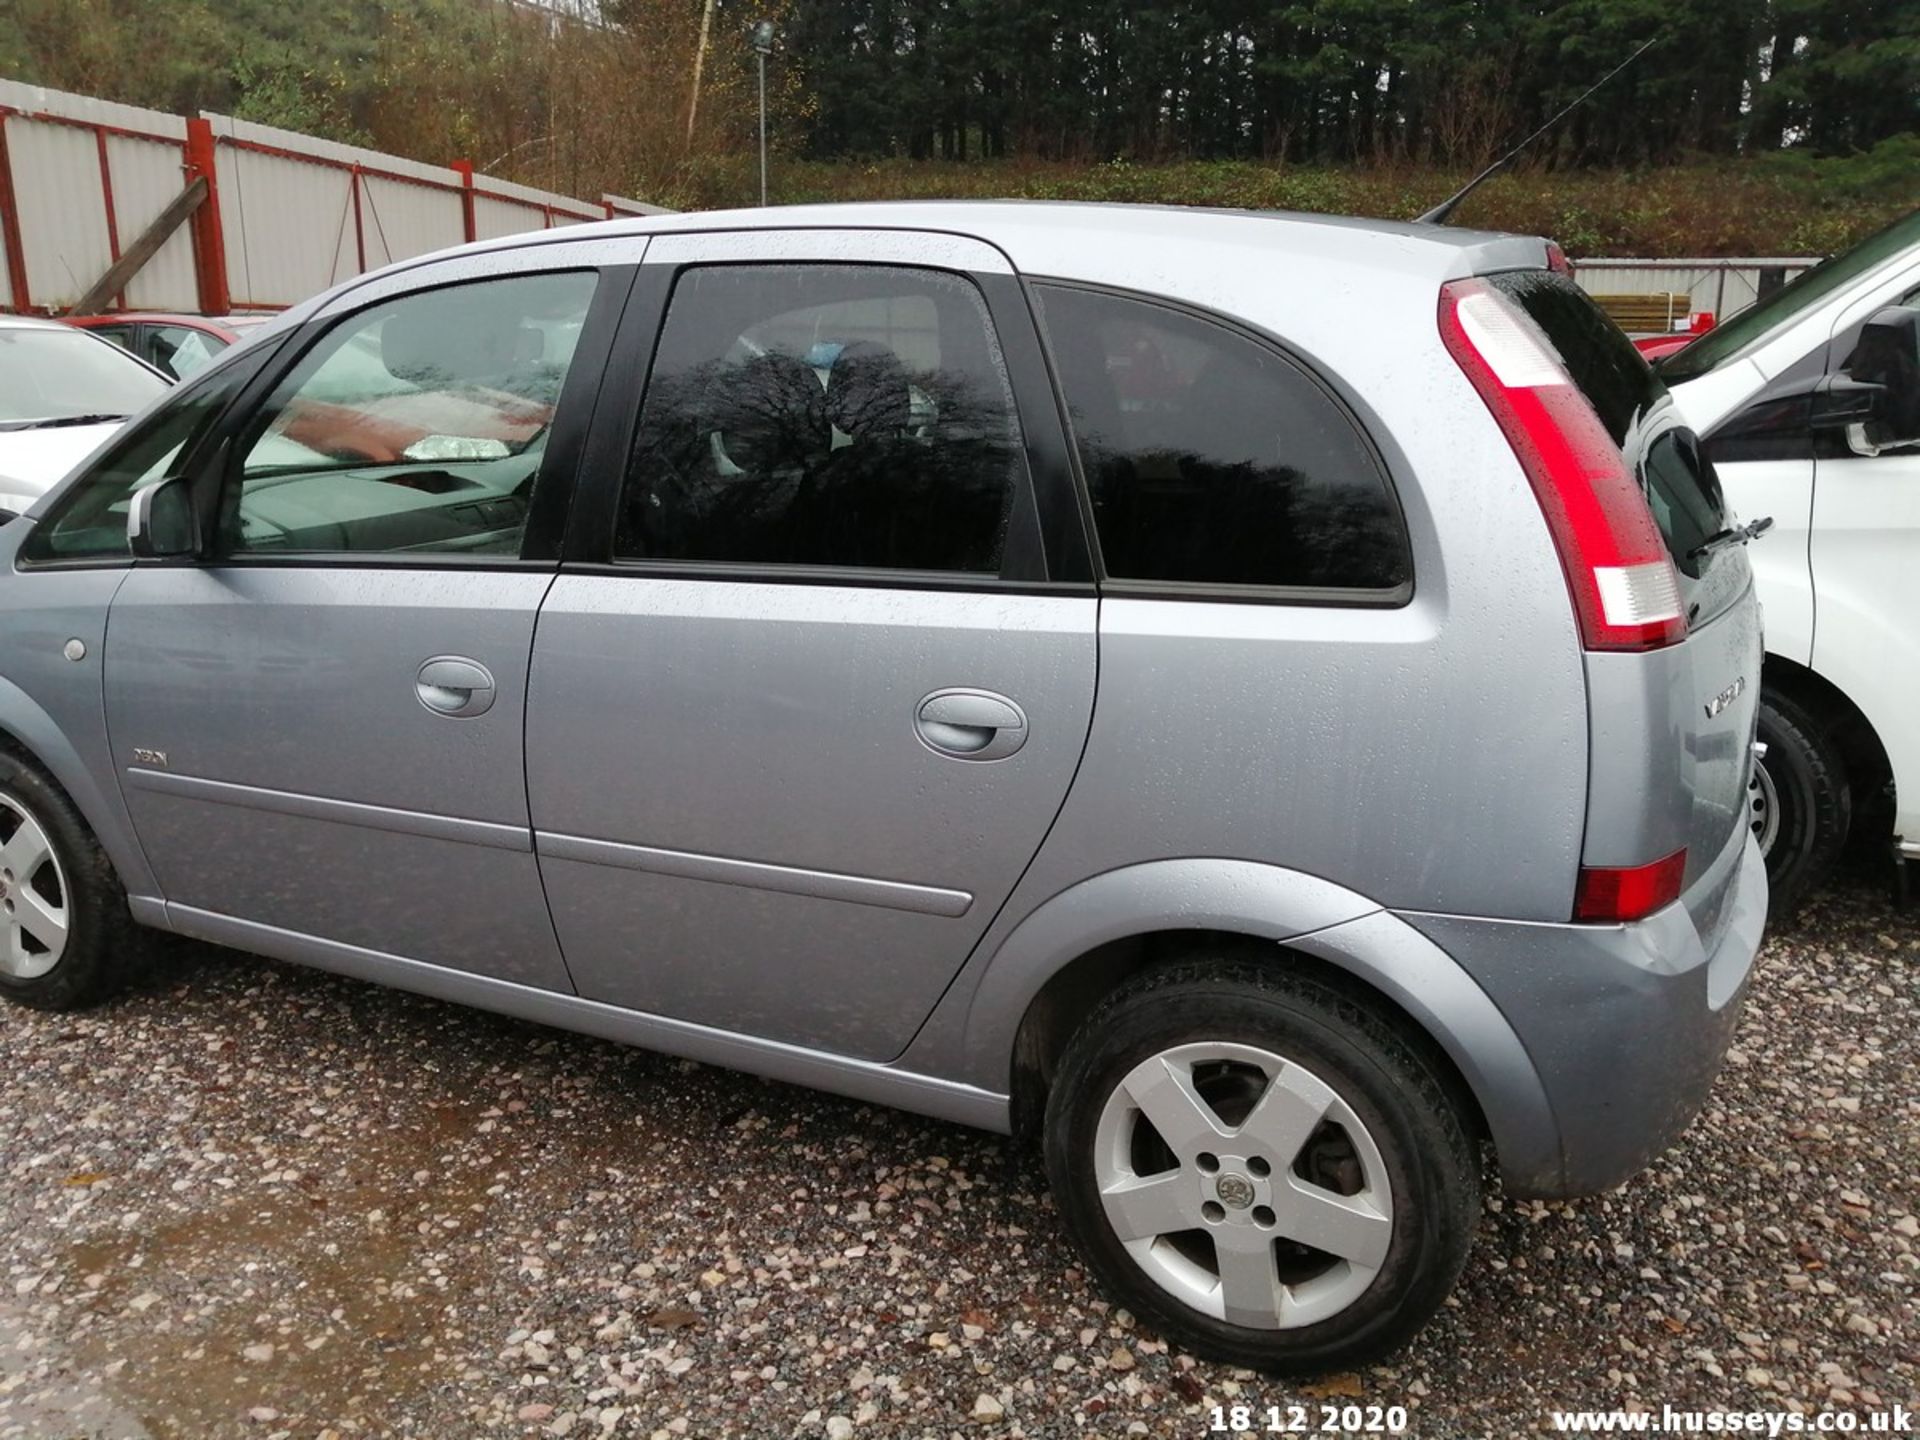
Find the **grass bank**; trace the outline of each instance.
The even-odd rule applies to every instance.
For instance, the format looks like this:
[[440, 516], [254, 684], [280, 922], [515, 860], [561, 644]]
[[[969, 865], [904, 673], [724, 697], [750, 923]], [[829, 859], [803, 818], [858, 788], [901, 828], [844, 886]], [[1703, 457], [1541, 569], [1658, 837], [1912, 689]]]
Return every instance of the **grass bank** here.
[[[1645, 171], [1528, 171], [1496, 177], [1475, 193], [1456, 216], [1458, 225], [1552, 235], [1573, 255], [1828, 255], [1920, 204], [1920, 136], [1863, 156], [1823, 161], [1791, 154], [1757, 160], [1695, 163]], [[1016, 198], [1159, 203], [1410, 217], [1433, 205], [1467, 176], [1413, 168], [1311, 169], [1233, 162], [1071, 164], [1025, 161], [951, 163], [892, 160], [870, 163], [801, 161], [775, 156], [771, 197], [778, 203], [919, 198]], [[666, 185], [661, 202], [694, 209], [752, 202], [758, 179], [750, 156], [715, 161]]]

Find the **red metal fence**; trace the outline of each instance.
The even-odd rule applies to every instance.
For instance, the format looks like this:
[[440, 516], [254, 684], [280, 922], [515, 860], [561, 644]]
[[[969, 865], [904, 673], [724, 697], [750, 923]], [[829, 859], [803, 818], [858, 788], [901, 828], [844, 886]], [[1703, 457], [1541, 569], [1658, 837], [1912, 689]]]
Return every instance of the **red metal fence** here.
[[114, 299], [115, 308], [183, 310], [212, 314], [285, 307], [357, 273], [451, 244], [627, 214], [654, 213], [658, 208], [611, 195], [589, 202], [478, 174], [465, 162], [439, 167], [212, 114], [184, 118], [0, 80], [0, 309], [57, 314], [73, 304], [188, 185], [204, 177], [208, 196]]

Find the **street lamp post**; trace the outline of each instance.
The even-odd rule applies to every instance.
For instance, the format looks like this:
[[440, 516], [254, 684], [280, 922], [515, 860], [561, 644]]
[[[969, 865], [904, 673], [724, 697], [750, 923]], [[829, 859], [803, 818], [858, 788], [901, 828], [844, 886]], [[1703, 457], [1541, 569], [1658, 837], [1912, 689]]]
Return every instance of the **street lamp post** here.
[[760, 206], [764, 207], [768, 205], [767, 153], [766, 60], [774, 48], [775, 28], [772, 22], [763, 20], [755, 25], [751, 32], [751, 44], [756, 53], [758, 74]]

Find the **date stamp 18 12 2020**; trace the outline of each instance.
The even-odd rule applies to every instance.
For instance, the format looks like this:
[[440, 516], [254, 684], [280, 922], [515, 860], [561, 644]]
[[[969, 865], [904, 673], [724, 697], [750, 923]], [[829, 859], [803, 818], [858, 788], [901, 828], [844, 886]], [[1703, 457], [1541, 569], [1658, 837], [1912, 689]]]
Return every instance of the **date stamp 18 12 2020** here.
[[1212, 1406], [1206, 1428], [1208, 1434], [1364, 1435], [1405, 1435], [1411, 1426], [1406, 1406], [1315, 1403], [1297, 1404]]

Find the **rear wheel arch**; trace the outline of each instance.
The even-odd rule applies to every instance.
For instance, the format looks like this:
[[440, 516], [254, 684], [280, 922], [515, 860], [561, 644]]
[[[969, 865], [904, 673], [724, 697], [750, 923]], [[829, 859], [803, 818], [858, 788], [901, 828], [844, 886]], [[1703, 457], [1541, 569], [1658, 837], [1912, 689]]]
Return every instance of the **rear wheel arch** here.
[[966, 1068], [978, 1084], [1010, 1093], [1013, 1128], [1029, 1127], [1062, 1046], [1105, 996], [1143, 971], [1213, 952], [1256, 953], [1264, 964], [1295, 966], [1325, 976], [1439, 1055], [1443, 1071], [1456, 1079], [1467, 1124], [1492, 1138], [1510, 1188], [1526, 1196], [1560, 1194], [1567, 1176], [1557, 1121], [1526, 1049], [1493, 1002], [1460, 964], [1413, 926], [1351, 890], [1310, 875], [1259, 862], [1188, 857], [1128, 867], [1080, 882], [1035, 909], [1000, 943], [969, 1000], [965, 1030]]
[[1477, 1139], [1441, 1076], [1376, 1009], [1295, 970], [1243, 958], [1203, 958], [1141, 973], [1106, 999], [1070, 1045], [1049, 1101], [1041, 1153], [1062, 1221], [1107, 1292], [1162, 1335], [1207, 1356], [1276, 1373], [1319, 1373], [1380, 1357], [1413, 1333], [1443, 1302], [1467, 1256], [1482, 1198]]
[[1243, 961], [1307, 976], [1390, 1024], [1436, 1068], [1468, 1127], [1481, 1138], [1491, 1138], [1486, 1110], [1454, 1059], [1423, 1024], [1383, 990], [1345, 968], [1295, 946], [1244, 931], [1172, 928], [1147, 931], [1094, 947], [1060, 967], [1033, 998], [1022, 1018], [1014, 1043], [1010, 1110], [1015, 1137], [1023, 1142], [1038, 1135], [1053, 1077], [1070, 1042], [1105, 999], [1146, 973], [1173, 969], [1200, 960]]

